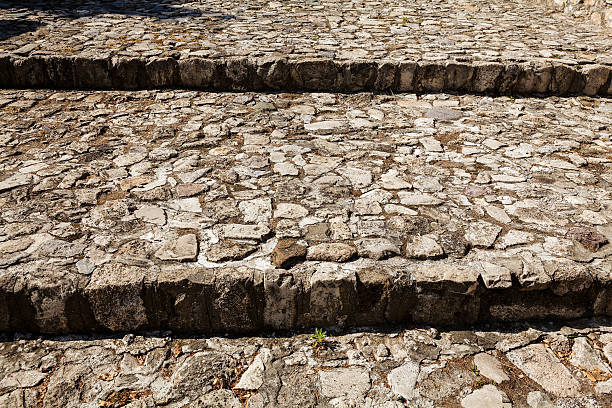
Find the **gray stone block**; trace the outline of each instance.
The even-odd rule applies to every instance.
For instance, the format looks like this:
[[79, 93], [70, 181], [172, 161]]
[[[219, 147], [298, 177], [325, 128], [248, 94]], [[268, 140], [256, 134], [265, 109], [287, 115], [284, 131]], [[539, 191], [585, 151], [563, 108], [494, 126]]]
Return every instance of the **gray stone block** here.
[[327, 59], [304, 59], [291, 64], [291, 74], [293, 89], [316, 90], [320, 90], [324, 89], [330, 91], [335, 91], [339, 89], [340, 74], [338, 65], [331, 60]]
[[117, 263], [109, 263], [95, 269], [91, 277], [91, 281], [84, 290], [97, 323], [106, 330], [115, 331], [136, 330], [145, 328], [148, 322], [147, 315], [143, 299], [144, 282], [146, 273], [145, 269], [137, 267], [125, 267]]
[[181, 86], [192, 89], [209, 89], [213, 88], [214, 82], [218, 76], [219, 66], [215, 61], [201, 58], [191, 58], [187, 59], [178, 60], [178, 66], [179, 78]]

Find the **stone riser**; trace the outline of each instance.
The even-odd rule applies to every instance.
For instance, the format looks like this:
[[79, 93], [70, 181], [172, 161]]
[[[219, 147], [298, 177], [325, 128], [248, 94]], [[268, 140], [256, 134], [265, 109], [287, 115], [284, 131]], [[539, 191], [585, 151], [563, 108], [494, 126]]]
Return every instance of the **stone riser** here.
[[177, 332], [242, 334], [270, 330], [298, 330], [316, 327], [345, 327], [405, 324], [419, 324], [454, 327], [487, 322], [515, 321], [529, 319], [565, 319], [596, 315], [612, 317], [612, 286], [598, 281], [584, 282], [553, 282], [545, 287], [527, 290], [516, 285], [507, 289], [487, 289], [480, 279], [472, 282], [447, 280], [415, 281], [410, 274], [392, 276], [382, 271], [371, 269], [339, 274], [316, 272], [272, 270], [264, 273], [247, 268], [182, 270], [159, 274], [154, 280], [144, 268], [115, 266], [104, 267], [99, 277], [104, 280], [91, 281], [87, 286], [75, 279], [58, 283], [50, 279], [28, 280], [17, 277], [0, 281], [0, 331], [16, 331], [50, 333], [120, 332], [135, 330], [171, 330]]
[[416, 92], [454, 92], [529, 95], [612, 95], [612, 67], [605, 65], [572, 66], [560, 64], [549, 64], [477, 62], [444, 62], [428, 61], [410, 62], [336, 61], [329, 59], [307, 59], [294, 61], [281, 58], [248, 58], [208, 59], [139, 58], [95, 59], [53, 56], [45, 57], [24, 57], [0, 56], [0, 88], [44, 88], [122, 90], [169, 88], [205, 89], [219, 91], [305, 91], [345, 92], [366, 91]]

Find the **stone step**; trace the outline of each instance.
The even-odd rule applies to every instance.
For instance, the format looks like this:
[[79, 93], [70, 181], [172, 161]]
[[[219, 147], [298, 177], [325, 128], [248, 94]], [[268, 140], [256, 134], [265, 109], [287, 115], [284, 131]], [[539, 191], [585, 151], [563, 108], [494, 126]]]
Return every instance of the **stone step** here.
[[612, 201], [610, 197], [612, 102], [596, 98], [496, 98], [465, 95], [288, 94], [173, 92], [104, 92], [0, 91], [1, 126], [0, 179], [0, 331], [59, 333], [170, 329], [177, 332], [244, 333], [266, 330], [416, 323], [456, 326], [480, 322], [570, 318], [612, 314]]
[[318, 342], [311, 333], [291, 334], [272, 337], [231, 338], [197, 337], [177, 338], [168, 333], [144, 333], [104, 338], [71, 336], [55, 338], [18, 335], [2, 337], [0, 345], [0, 405], [4, 407], [167, 407], [333, 407], [482, 407], [520, 408], [565, 407], [606, 408], [612, 405], [612, 322], [608, 320], [565, 321], [564, 327], [547, 324], [513, 324], [500, 327], [482, 327], [461, 331], [439, 331], [433, 328], [398, 328], [385, 332], [367, 330], [321, 335]]
[[340, 61], [325, 58], [289, 60], [275, 57], [252, 58], [244, 57], [209, 59], [201, 58], [89, 58], [54, 56], [31, 57], [0, 57], [0, 88], [131, 90], [167, 88], [224, 91], [288, 91], [348, 92], [367, 91], [404, 92], [454, 92], [523, 95], [612, 95], [612, 65], [591, 64], [579, 66], [555, 63], [540, 63], [433, 61], [424, 60], [399, 62], [370, 60]]
[[84, 7], [81, 1], [50, 2], [35, 0], [24, 6], [22, 2], [5, 2], [0, 5], [0, 20], [5, 21], [0, 30], [0, 88], [116, 89], [186, 88], [222, 91], [303, 91], [338, 92], [366, 91], [419, 92], [451, 92], [505, 94], [572, 94], [611, 95], [612, 40], [606, 29], [588, 24], [588, 20], [549, 12], [543, 7], [521, 0], [436, 0], [403, 2], [398, 0], [338, 2], [331, 0], [274, 2], [254, 0], [239, 3], [222, 0], [202, 2], [174, 1], [170, 4], [126, 0], [119, 2], [93, 2]]

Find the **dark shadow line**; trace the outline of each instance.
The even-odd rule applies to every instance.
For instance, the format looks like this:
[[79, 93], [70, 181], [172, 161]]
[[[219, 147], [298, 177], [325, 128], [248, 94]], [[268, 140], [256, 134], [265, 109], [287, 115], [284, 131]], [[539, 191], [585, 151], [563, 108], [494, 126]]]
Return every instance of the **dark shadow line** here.
[[[391, 325], [385, 326], [359, 326], [342, 329], [325, 328], [329, 336], [340, 336], [354, 333], [391, 334], [399, 334], [407, 330], [428, 330], [434, 328], [440, 333], [473, 331], [488, 332], [498, 332], [504, 334], [517, 334], [530, 329], [535, 329], [545, 334], [557, 332], [564, 327], [576, 330], [595, 329], [599, 326], [612, 326], [612, 318], [603, 316], [596, 316], [583, 318], [551, 321], [547, 319], [510, 322], [482, 323], [480, 324], [452, 327], [412, 324]], [[265, 338], [288, 339], [297, 335], [310, 335], [314, 334], [314, 329], [305, 329], [301, 330], [279, 330], [257, 331], [242, 334], [224, 333], [173, 332], [169, 330], [112, 332], [66, 334], [62, 335], [22, 333], [0, 333], [0, 344], [20, 340], [80, 341], [87, 340], [121, 339], [125, 336], [133, 334], [147, 338], [157, 338], [168, 337], [174, 339], [204, 339], [216, 337], [222, 337], [230, 339], [236, 339], [256, 337]]]

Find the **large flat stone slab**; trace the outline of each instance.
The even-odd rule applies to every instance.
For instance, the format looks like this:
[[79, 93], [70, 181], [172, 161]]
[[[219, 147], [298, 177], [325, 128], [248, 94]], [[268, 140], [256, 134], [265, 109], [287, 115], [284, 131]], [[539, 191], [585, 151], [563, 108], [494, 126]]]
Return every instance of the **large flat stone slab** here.
[[565, 397], [576, 397], [580, 395], [580, 383], [573, 377], [570, 372], [555, 355], [551, 350], [540, 344], [536, 344], [525, 347], [525, 348], [507, 353], [508, 359], [529, 376], [533, 380], [543, 387], [546, 391], [556, 396]]

